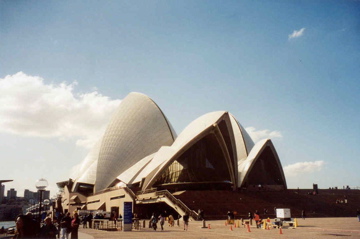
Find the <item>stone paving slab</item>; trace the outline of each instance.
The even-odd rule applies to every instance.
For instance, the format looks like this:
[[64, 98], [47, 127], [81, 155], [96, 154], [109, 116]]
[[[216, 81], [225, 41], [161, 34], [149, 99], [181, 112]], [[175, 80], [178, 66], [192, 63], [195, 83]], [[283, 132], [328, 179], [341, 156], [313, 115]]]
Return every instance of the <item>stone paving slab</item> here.
[[[178, 226], [170, 227], [166, 224], [164, 226], [164, 231], [159, 230], [155, 231], [149, 228], [142, 228], [139, 230], [135, 230], [126, 232], [120, 231], [107, 231], [81, 228], [79, 231], [79, 239], [122, 238], [133, 239], [137, 238], [146, 239], [178, 239], [182, 238], [201, 239], [243, 238], [248, 239], [264, 238], [268, 239], [275, 238], [289, 238], [293, 239], [302, 238], [310, 239], [325, 238], [333, 238], [337, 237], [348, 238], [360, 238], [360, 223], [356, 217], [352, 218], [308, 218], [304, 220], [298, 219], [299, 226], [296, 229], [285, 225], [282, 229], [282, 234], [280, 234], [280, 229], [275, 228], [270, 230], [258, 229], [254, 226], [250, 227], [251, 232], [248, 232], [246, 228], [243, 227], [225, 226], [225, 221], [207, 221], [206, 226], [210, 225], [210, 229], [206, 228], [202, 228], [203, 224], [202, 222], [194, 221], [190, 221], [188, 231], [184, 231], [182, 225], [179, 228]], [[148, 225], [148, 221], [146, 221], [146, 225]]]

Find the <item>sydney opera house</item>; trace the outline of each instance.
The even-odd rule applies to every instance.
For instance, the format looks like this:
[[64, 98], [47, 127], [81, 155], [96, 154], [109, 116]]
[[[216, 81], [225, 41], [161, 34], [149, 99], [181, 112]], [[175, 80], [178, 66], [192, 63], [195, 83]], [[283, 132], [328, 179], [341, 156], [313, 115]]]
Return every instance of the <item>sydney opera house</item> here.
[[151, 205], [162, 203], [180, 214], [192, 209], [188, 205], [184, 205], [174, 200], [175, 196], [185, 191], [198, 190], [222, 190], [235, 191], [263, 187], [269, 190], [283, 190], [287, 188], [286, 181], [279, 157], [271, 140], [265, 139], [255, 144], [247, 132], [232, 114], [226, 111], [211, 112], [199, 117], [189, 124], [178, 136], [165, 115], [156, 103], [146, 95], [132, 92], [124, 98], [107, 126], [105, 133], [83, 161], [75, 178], [57, 183], [62, 192], [61, 207], [65, 210], [96, 210], [111, 211], [115, 210], [121, 213], [123, 202], [128, 201], [133, 202], [135, 208], [140, 205]]

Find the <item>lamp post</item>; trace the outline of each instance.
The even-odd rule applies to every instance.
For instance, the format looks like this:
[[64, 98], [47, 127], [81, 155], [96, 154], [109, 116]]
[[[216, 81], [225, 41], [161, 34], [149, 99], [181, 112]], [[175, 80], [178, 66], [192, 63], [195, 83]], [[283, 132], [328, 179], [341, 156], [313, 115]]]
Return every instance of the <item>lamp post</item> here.
[[41, 218], [42, 196], [43, 191], [45, 190], [48, 185], [48, 183], [46, 179], [42, 178], [38, 180], [35, 185], [39, 193], [39, 219], [38, 217], [39, 222], [41, 222]]

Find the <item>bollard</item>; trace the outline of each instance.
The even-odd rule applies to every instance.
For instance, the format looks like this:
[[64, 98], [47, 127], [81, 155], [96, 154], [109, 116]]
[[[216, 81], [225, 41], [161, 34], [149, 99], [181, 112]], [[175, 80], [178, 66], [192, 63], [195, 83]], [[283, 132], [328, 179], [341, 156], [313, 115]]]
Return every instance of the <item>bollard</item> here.
[[279, 234], [283, 234], [282, 229], [282, 227], [279, 227]]

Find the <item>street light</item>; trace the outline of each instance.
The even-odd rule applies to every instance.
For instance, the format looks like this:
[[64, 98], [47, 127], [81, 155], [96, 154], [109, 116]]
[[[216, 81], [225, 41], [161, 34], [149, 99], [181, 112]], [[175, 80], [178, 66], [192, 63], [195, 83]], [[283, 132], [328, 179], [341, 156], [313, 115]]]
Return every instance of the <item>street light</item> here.
[[41, 212], [42, 194], [44, 190], [45, 192], [45, 190], [48, 185], [48, 183], [46, 179], [42, 178], [38, 180], [35, 185], [39, 192], [39, 218], [39, 222], [41, 222]]

